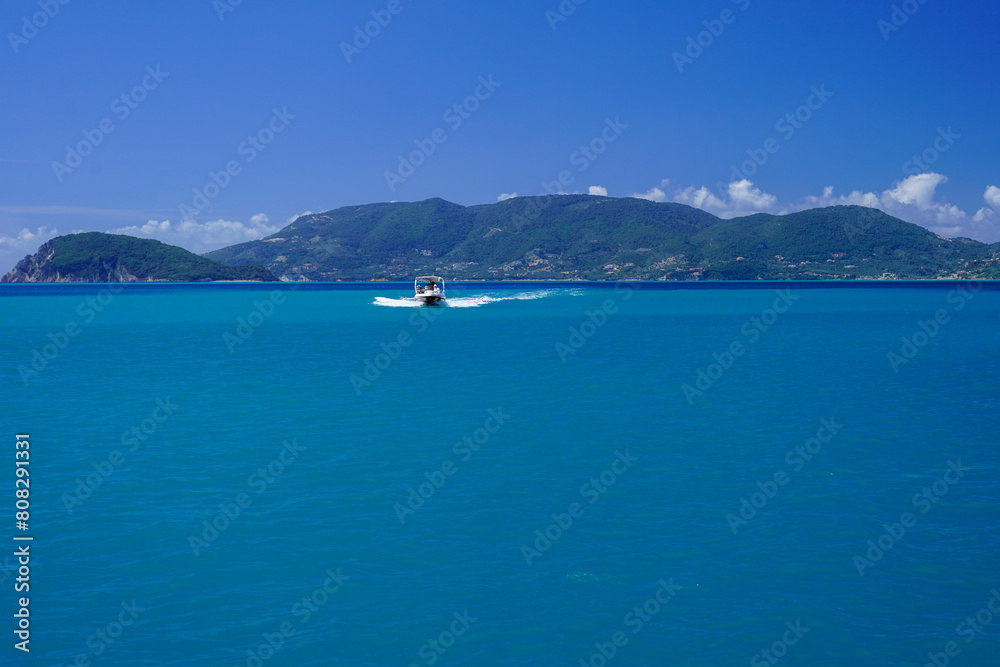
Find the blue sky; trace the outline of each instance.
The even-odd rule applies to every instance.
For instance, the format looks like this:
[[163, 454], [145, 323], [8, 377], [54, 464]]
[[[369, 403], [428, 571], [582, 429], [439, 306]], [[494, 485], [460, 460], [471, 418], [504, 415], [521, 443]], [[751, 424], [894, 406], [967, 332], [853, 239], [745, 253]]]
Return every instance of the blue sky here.
[[0, 72], [6, 103], [0, 107], [0, 270], [5, 271], [49, 237], [81, 230], [116, 231], [157, 238], [200, 252], [271, 233], [299, 214], [370, 202], [440, 197], [468, 206], [546, 191], [583, 192], [684, 202], [726, 217], [760, 211], [783, 212], [836, 203], [869, 204], [949, 236], [1000, 241], [1000, 133], [996, 132], [1000, 66], [994, 35], [1000, 12], [995, 4], [935, 0], [826, 2], [720, 0], [685, 2], [514, 0], [499, 2], [360, 0], [279, 2], [270, 0], [179, 0], [170, 3], [7, 0], [0, 11]]

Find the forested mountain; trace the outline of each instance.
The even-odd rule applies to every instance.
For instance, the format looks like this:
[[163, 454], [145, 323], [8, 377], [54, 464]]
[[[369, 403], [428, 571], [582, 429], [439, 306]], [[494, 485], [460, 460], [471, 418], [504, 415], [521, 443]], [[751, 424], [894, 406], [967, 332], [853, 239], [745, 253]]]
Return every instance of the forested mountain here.
[[405, 279], [431, 271], [453, 279], [580, 279], [595, 280], [790, 279], [967, 278], [996, 276], [1000, 262], [1000, 244], [988, 245], [968, 239], [948, 239], [874, 209], [846, 206], [810, 210], [782, 216], [761, 214], [726, 220], [681, 204], [581, 195], [519, 197], [494, 204], [465, 207], [436, 198], [416, 203], [388, 203], [354, 206], [303, 216], [270, 237], [217, 250], [205, 256], [233, 266], [257, 263], [286, 280], [356, 280]]
[[185, 282], [235, 280], [258, 281], [273, 281], [277, 280], [270, 272], [259, 266], [227, 266], [177, 247], [154, 240], [95, 232], [58, 236], [43, 244], [35, 255], [24, 258], [0, 282], [136, 282], [181, 281]]

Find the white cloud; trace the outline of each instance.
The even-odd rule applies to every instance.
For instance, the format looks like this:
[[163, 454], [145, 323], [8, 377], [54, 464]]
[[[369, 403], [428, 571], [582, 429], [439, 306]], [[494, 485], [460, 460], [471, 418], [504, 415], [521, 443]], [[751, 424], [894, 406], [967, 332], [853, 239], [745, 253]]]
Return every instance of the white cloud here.
[[984, 194], [984, 199], [991, 208], [995, 211], [1000, 211], [1000, 187], [989, 185]]
[[709, 191], [707, 187], [703, 187], [696, 189], [692, 186], [682, 190], [678, 190], [672, 198], [668, 197], [663, 201], [673, 201], [685, 204], [711, 212], [722, 217], [732, 217], [737, 214], [728, 212], [728, 205]]
[[833, 186], [827, 186], [821, 196], [810, 195], [805, 198], [805, 208], [816, 208], [843, 205], [855, 205], [873, 208], [879, 207], [879, 197], [873, 193], [863, 193], [859, 191], [854, 191], [847, 195], [833, 196]]
[[[953, 204], [937, 201], [937, 188], [948, 181], [947, 177], [933, 172], [908, 177], [894, 187], [882, 193], [877, 207], [901, 219], [923, 226], [940, 235], [949, 238], [966, 237], [990, 243], [1000, 240], [1000, 228], [991, 208], [984, 208], [971, 216]], [[983, 197], [989, 205], [993, 193], [988, 187]]]
[[[311, 215], [314, 213], [311, 211], [307, 211], [293, 216], [286, 219], [286, 224], [290, 224], [299, 218], [305, 216]], [[258, 215], [263, 215], [262, 213]], [[265, 219], [266, 221], [266, 216]]]
[[983, 197], [988, 206], [979, 209], [972, 219], [973, 224], [983, 227], [994, 232], [1000, 227], [1000, 189], [996, 186], [991, 185], [987, 187]]
[[753, 186], [752, 182], [748, 180], [730, 182], [724, 200], [705, 187], [698, 188], [690, 187], [677, 191], [666, 200], [681, 203], [705, 210], [723, 218], [729, 218], [759, 212], [773, 212], [777, 206], [777, 198], [773, 195], [768, 194]]
[[32, 255], [37, 251], [38, 247], [50, 239], [59, 235], [58, 229], [42, 226], [33, 231], [24, 227], [16, 236], [0, 235], [0, 276], [11, 269], [22, 259], [28, 255]]
[[281, 227], [269, 224], [268, 216], [263, 214], [253, 215], [248, 223], [220, 219], [201, 223], [191, 219], [178, 222], [150, 220], [142, 226], [131, 226], [108, 230], [110, 233], [125, 234], [142, 238], [153, 238], [169, 244], [179, 246], [196, 253], [202, 253], [239, 243], [256, 240], [274, 233]]
[[[218, 220], [201, 223], [191, 220], [176, 222], [168, 220], [150, 220], [143, 224], [109, 229], [106, 233], [130, 235], [141, 238], [150, 238], [181, 247], [199, 254], [230, 245], [258, 239], [276, 232], [280, 227], [270, 224], [267, 215], [259, 214], [251, 217], [249, 222]], [[57, 229], [43, 226], [34, 231], [23, 229], [15, 236], [0, 235], [0, 275], [10, 269], [26, 255], [34, 254], [40, 245], [59, 234]], [[81, 233], [83, 229], [73, 229], [71, 233]]]
[[940, 174], [932, 173], [925, 173], [907, 177], [891, 190], [887, 190], [884, 194], [889, 200], [903, 204], [912, 205], [924, 210], [933, 207], [936, 188], [941, 184], [947, 181], [946, 177]]
[[730, 183], [728, 192], [731, 204], [738, 209], [755, 212], [772, 210], [777, 204], [777, 197], [766, 193], [754, 187], [751, 181], [746, 179]]
[[26, 249], [34, 253], [38, 246], [50, 239], [59, 235], [58, 229], [41, 226], [34, 232], [26, 228], [22, 229], [15, 237], [5, 236], [0, 236], [0, 248], [7, 249]]
[[589, 186], [589, 194], [594, 196], [608, 197], [608, 192], [606, 188], [602, 186]]
[[516, 192], [508, 194], [509, 193], [503, 193], [498, 196], [497, 201], [500, 202], [512, 199], [518, 196]]
[[775, 195], [764, 192], [747, 179], [729, 183], [726, 193], [714, 193], [706, 187], [668, 188], [669, 181], [664, 180], [659, 187], [631, 196], [654, 201], [683, 203], [709, 212], [726, 219], [758, 212], [782, 214], [813, 208], [841, 205], [857, 205], [876, 208], [908, 222], [920, 225], [942, 236], [950, 238], [962, 236], [990, 243], [1000, 240], [1000, 187], [989, 185], [983, 196], [987, 205], [971, 216], [955, 205], [938, 200], [937, 189], [948, 181], [946, 176], [932, 172], [909, 176], [881, 193], [854, 191], [845, 195], [835, 195], [833, 187], [826, 187], [821, 195], [809, 195], [799, 202], [780, 203]]
[[657, 202], [664, 202], [668, 201], [668, 197], [662, 188], [668, 187], [669, 183], [669, 179], [665, 179], [661, 182], [660, 187], [652, 188], [644, 193], [635, 193], [629, 196], [636, 198]]

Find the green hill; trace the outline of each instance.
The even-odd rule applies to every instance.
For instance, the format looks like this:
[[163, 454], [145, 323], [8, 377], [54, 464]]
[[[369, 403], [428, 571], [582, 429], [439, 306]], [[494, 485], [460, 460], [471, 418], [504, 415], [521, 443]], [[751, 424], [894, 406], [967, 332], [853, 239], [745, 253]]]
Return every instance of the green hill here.
[[990, 246], [967, 239], [944, 239], [925, 229], [870, 208], [846, 206], [810, 210], [782, 216], [760, 214], [725, 220], [686, 205], [583, 195], [562, 195], [511, 199], [494, 204], [465, 207], [439, 199], [410, 203], [386, 203], [347, 207], [301, 217], [271, 237], [206, 253], [206, 257], [231, 265], [259, 264], [288, 280], [348, 280], [407, 279], [422, 273], [439, 273], [452, 279], [673, 280], [706, 279], [810, 279], [982, 277], [996, 274], [1000, 265], [1000, 243]]
[[36, 254], [20, 261], [0, 282], [142, 282], [165, 281], [189, 282], [210, 281], [273, 281], [277, 280], [270, 272], [259, 266], [227, 266], [175, 246], [168, 245], [155, 240], [93, 232], [55, 237], [41, 246]]

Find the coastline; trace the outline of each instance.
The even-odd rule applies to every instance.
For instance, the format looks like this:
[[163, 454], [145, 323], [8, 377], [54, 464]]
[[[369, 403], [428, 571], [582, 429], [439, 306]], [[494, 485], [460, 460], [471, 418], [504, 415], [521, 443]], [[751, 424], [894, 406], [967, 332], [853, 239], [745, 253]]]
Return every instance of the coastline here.
[[[578, 289], [611, 290], [627, 285], [635, 289], [653, 291], [700, 290], [808, 289], [954, 289], [975, 284], [985, 291], [1000, 291], [1000, 280], [940, 279], [919, 280], [788, 280], [766, 281], [607, 281], [554, 280], [550, 281], [507, 280], [499, 281], [449, 281], [449, 290], [472, 290]], [[180, 282], [86, 283], [0, 283], [0, 296], [75, 294], [97, 287], [118, 286], [128, 293], [193, 290], [298, 291], [378, 291], [412, 290], [410, 281], [381, 281], [294, 282], [236, 281]]]

